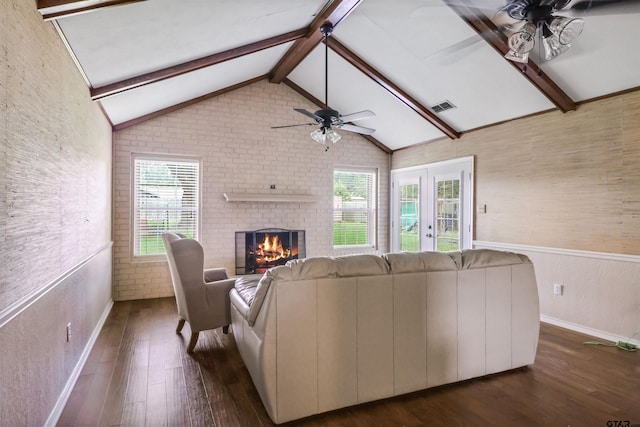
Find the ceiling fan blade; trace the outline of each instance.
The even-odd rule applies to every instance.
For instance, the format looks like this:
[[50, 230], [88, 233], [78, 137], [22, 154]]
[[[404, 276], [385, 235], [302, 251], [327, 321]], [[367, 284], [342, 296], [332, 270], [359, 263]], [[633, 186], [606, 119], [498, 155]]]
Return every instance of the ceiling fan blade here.
[[353, 113], [346, 115], [340, 116], [340, 120], [343, 122], [350, 122], [354, 121], [368, 118], [376, 116], [374, 115], [376, 114], [369, 110], [365, 110], [359, 112]]
[[469, 47], [474, 45], [484, 40], [481, 35], [477, 34], [462, 40], [451, 45], [447, 47], [435, 52], [428, 55], [423, 58], [424, 61], [431, 61], [440, 62], [443, 60], [448, 60], [445, 62], [454, 62], [451, 56], [452, 55], [462, 51]]
[[271, 129], [287, 128], [291, 127], [306, 126], [317, 126], [317, 123], [306, 123], [302, 124], [285, 125], [279, 126], [272, 126]]
[[579, 0], [570, 7], [565, 9], [571, 12], [572, 16], [604, 15], [633, 13], [640, 13], [640, 2], [636, 0]]
[[354, 125], [348, 124], [338, 124], [340, 125], [336, 125], [336, 127], [342, 130], [359, 133], [361, 134], [370, 135], [374, 133], [375, 129]]
[[294, 110], [311, 118], [315, 120], [319, 123], [323, 123], [323, 119], [317, 115], [308, 111], [305, 109], [298, 108], [294, 108]]

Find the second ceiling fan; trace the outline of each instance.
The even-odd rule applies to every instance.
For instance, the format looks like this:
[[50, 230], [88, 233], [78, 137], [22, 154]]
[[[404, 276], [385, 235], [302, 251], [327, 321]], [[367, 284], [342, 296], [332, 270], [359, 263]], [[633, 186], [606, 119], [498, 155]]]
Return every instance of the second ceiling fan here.
[[346, 115], [341, 115], [338, 111], [328, 107], [328, 38], [331, 34], [333, 30], [333, 26], [330, 22], [320, 26], [320, 30], [324, 36], [325, 52], [325, 99], [324, 108], [316, 111], [314, 113], [302, 108], [294, 108], [294, 110], [314, 120], [314, 123], [307, 123], [272, 127], [273, 129], [300, 126], [320, 125], [320, 128], [312, 132], [310, 136], [314, 140], [319, 143], [324, 144], [328, 141], [335, 144], [341, 137], [332, 127], [343, 130], [371, 136], [375, 129], [354, 125], [348, 122], [369, 118], [376, 115], [371, 111], [366, 110]]

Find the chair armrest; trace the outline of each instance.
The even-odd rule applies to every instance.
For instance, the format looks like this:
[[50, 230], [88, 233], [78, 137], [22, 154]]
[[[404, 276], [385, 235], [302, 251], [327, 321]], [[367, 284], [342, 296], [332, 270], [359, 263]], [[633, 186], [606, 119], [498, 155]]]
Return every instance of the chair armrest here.
[[229, 278], [227, 272], [225, 268], [213, 268], [209, 269], [204, 269], [204, 281], [208, 283], [209, 282], [224, 280]]
[[207, 294], [215, 290], [216, 293], [219, 292], [226, 294], [228, 294], [230, 290], [234, 288], [235, 283], [236, 279], [234, 278], [224, 280], [220, 280], [213, 282], [204, 283], [205, 289], [207, 289]]
[[214, 282], [204, 283], [204, 290], [205, 288], [207, 302], [210, 307], [224, 307], [225, 312], [229, 313], [229, 291], [234, 288], [235, 278], [231, 279], [222, 280]]

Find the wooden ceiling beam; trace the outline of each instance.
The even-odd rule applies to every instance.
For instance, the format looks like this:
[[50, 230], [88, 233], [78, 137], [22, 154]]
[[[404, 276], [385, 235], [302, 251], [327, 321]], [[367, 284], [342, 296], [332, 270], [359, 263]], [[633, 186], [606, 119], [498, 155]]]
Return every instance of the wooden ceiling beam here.
[[[320, 108], [324, 108], [324, 103], [296, 84], [292, 81], [287, 78], [283, 79], [283, 83], [290, 87], [301, 95]], [[359, 135], [375, 145], [384, 152], [388, 154], [392, 154], [393, 150], [388, 147], [375, 138], [370, 135], [359, 134]]]
[[413, 110], [441, 131], [451, 139], [456, 139], [460, 137], [460, 133], [451, 127], [433, 112], [418, 101], [358, 56], [334, 37], [328, 39], [330, 48], [348, 62], [382, 87], [405, 105]]
[[577, 104], [547, 75], [542, 70], [536, 63], [529, 59], [527, 64], [520, 63], [509, 60], [503, 57], [508, 53], [509, 49], [507, 38], [487, 16], [480, 11], [451, 0], [444, 0], [453, 11], [455, 12], [470, 26], [511, 65], [518, 70], [554, 104], [563, 112], [576, 110]]
[[37, 0], [37, 9], [42, 15], [44, 20], [46, 21], [77, 14], [89, 12], [108, 7], [117, 6], [144, 1], [146, 0], [58, 0]]
[[283, 34], [211, 55], [205, 57], [169, 67], [99, 87], [90, 89], [91, 99], [97, 100], [138, 87], [163, 80], [217, 64], [266, 49], [299, 39], [305, 36], [307, 32], [306, 27]]
[[343, 20], [360, 4], [362, 0], [333, 0], [326, 4], [324, 8], [309, 25], [306, 36], [296, 41], [274, 67], [270, 73], [269, 81], [273, 83], [281, 83], [309, 53], [321, 42], [324, 37], [320, 31], [320, 27], [325, 23], [330, 22], [335, 27]]

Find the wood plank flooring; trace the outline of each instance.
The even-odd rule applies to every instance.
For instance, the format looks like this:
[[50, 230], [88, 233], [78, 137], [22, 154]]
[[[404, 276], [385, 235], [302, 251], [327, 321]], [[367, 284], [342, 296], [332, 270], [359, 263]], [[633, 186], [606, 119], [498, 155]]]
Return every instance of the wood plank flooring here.
[[[177, 318], [174, 298], [116, 302], [79, 378], [58, 423], [59, 426], [272, 426], [237, 350], [232, 333], [225, 335], [219, 330], [202, 332], [193, 355], [185, 354], [191, 330], [186, 325], [181, 336], [175, 333]], [[528, 426], [640, 426], [640, 352], [628, 352], [615, 348], [586, 346], [582, 343], [593, 338], [542, 323], [539, 347], [535, 364], [530, 367], [343, 409], [288, 423], [297, 426]], [[628, 421], [628, 424], [607, 423], [614, 420]]]

